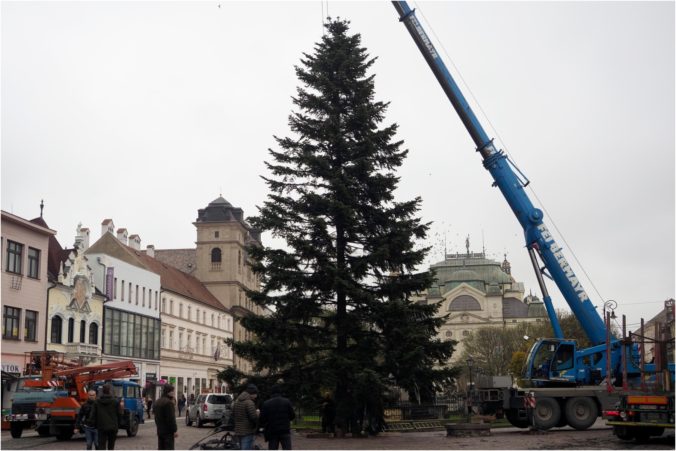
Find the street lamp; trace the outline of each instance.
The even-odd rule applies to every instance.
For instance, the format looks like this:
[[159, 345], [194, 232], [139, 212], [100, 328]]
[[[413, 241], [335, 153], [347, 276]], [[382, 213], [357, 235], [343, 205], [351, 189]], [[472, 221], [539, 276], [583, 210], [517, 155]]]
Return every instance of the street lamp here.
[[472, 369], [474, 362], [473, 357], [469, 356], [466, 361], [469, 371], [469, 388], [467, 398], [467, 422], [470, 423], [471, 421], [471, 395], [473, 386], [472, 377]]
[[603, 314], [604, 322], [606, 319], [606, 310], [608, 309], [611, 313], [611, 319], [615, 319], [616, 317], [614, 310], [617, 308], [617, 302], [613, 300], [609, 300], [604, 303], [603, 308]]

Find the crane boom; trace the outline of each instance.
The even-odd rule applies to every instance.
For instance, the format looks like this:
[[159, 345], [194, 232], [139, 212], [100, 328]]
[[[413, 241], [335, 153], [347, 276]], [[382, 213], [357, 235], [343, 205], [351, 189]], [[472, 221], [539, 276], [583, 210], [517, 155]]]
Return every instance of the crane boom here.
[[[517, 175], [516, 168], [502, 150], [498, 150], [485, 131], [415, 15], [415, 11], [411, 9], [405, 1], [392, 1], [393, 5], [431, 69], [469, 133], [483, 159], [483, 164], [493, 178], [495, 186], [499, 188], [523, 229], [528, 250], [543, 294], [543, 298], [556, 338], [564, 338], [550, 297], [544, 284], [543, 274], [545, 269], [554, 281], [593, 345], [599, 345], [605, 342], [605, 326], [582, 285], [564, 256], [562, 249], [556, 242], [543, 221], [544, 215], [542, 211], [534, 206], [525, 191], [528, 182], [523, 180]], [[544, 269], [537, 264], [536, 254], [544, 264]]]

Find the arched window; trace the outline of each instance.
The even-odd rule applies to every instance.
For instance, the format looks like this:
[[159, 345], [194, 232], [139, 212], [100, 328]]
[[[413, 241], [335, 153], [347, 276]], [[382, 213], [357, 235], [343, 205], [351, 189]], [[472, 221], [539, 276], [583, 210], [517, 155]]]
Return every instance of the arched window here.
[[51, 343], [62, 343], [62, 318], [59, 316], [54, 316], [51, 321]]
[[222, 260], [221, 252], [220, 248], [213, 248], [211, 252], [211, 262], [214, 263], [220, 263]]
[[452, 335], [452, 331], [446, 331], [446, 337], [451, 337]]
[[91, 323], [89, 327], [89, 344], [92, 344], [97, 345], [98, 343], [98, 325], [95, 323]]
[[473, 297], [469, 295], [460, 295], [453, 300], [449, 305], [448, 311], [480, 311], [481, 309], [480, 303]]
[[74, 318], [70, 318], [68, 321], [68, 343], [73, 343], [74, 339], [74, 328], [75, 322]]
[[80, 343], [85, 343], [86, 331], [86, 322], [85, 320], [81, 320], [80, 323]]

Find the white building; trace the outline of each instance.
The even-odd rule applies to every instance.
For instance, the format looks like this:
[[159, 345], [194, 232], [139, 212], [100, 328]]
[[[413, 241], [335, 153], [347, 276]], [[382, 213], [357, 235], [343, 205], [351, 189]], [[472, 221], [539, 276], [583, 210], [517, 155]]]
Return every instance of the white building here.
[[125, 360], [133, 360], [139, 373], [137, 378], [142, 385], [156, 382], [160, 372], [160, 294], [161, 286], [160, 275], [146, 268], [140, 260], [143, 255], [139, 249], [140, 239], [137, 235], [127, 236], [126, 229], [119, 229], [116, 238], [112, 219], [103, 220], [101, 238], [85, 251], [91, 270], [95, 287], [107, 296], [108, 300], [104, 306], [103, 331], [103, 348], [102, 363]]

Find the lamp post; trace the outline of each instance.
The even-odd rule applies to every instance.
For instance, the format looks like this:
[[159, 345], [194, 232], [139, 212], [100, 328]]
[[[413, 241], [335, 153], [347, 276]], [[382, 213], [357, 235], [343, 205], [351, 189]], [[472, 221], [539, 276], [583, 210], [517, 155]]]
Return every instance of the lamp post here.
[[615, 319], [616, 317], [614, 311], [617, 307], [617, 302], [613, 300], [609, 300], [604, 303], [603, 308], [603, 314], [604, 322], [606, 319], [606, 310], [609, 310], [611, 313], [611, 319]]
[[473, 387], [472, 376], [472, 368], [474, 363], [473, 359], [470, 355], [466, 361], [469, 371], [469, 388], [467, 396], [467, 422], [470, 423], [471, 421], [471, 396]]

